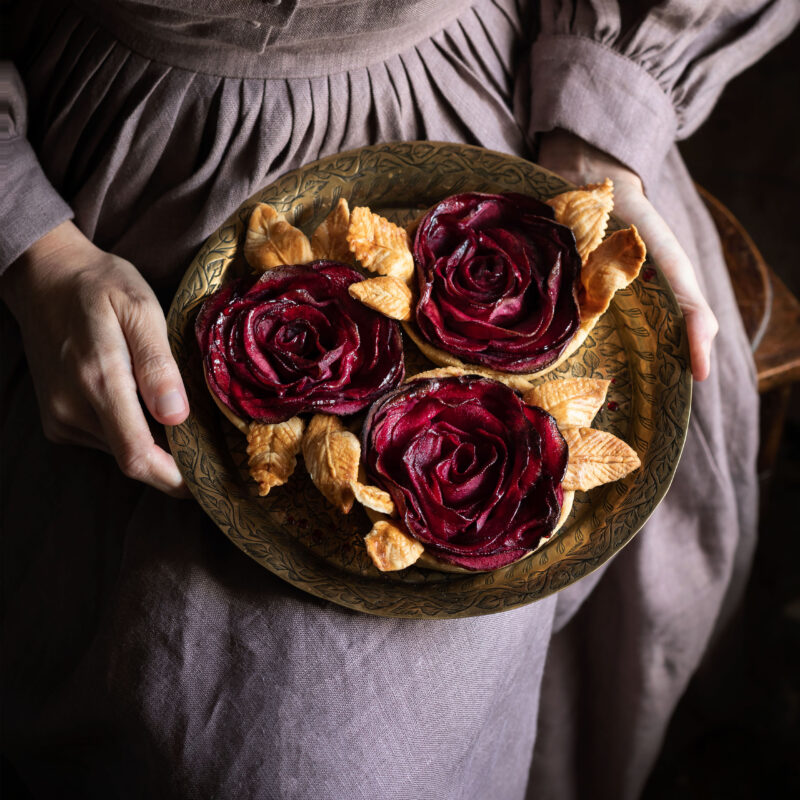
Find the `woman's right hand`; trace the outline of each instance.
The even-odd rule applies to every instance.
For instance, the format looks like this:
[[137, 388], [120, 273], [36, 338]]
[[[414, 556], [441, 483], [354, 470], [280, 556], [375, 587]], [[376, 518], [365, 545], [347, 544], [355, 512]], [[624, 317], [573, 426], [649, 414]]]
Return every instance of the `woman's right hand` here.
[[64, 222], [31, 246], [0, 280], [0, 295], [17, 319], [36, 391], [45, 435], [53, 442], [90, 446], [112, 453], [124, 474], [174, 496], [187, 496], [186, 486], [171, 455], [155, 443], [137, 392], [156, 421], [166, 425], [180, 424], [188, 415], [188, 403], [182, 379], [169, 347], [164, 314], [150, 286], [130, 262], [95, 247], [71, 222]]
[[624, 221], [636, 226], [649, 251], [669, 281], [686, 321], [692, 372], [695, 380], [704, 381], [710, 373], [712, 343], [718, 331], [718, 323], [701, 290], [692, 263], [668, 225], [646, 197], [639, 176], [612, 157], [563, 129], [542, 134], [538, 161], [545, 167], [578, 185], [603, 181], [608, 176], [614, 181], [614, 214]]

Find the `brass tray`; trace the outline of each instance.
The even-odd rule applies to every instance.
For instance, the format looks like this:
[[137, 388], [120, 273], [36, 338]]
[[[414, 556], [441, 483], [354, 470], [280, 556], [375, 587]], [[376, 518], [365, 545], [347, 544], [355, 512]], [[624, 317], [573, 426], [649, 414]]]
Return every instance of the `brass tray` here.
[[[452, 618], [495, 613], [529, 603], [568, 586], [602, 564], [631, 540], [666, 493], [680, 457], [688, 425], [691, 393], [688, 348], [683, 319], [668, 283], [654, 263], [646, 262], [639, 279], [619, 293], [582, 348], [546, 379], [564, 376], [608, 378], [612, 381], [607, 402], [593, 425], [617, 435], [637, 450], [643, 466], [624, 480], [578, 495], [568, 523], [535, 555], [493, 573], [469, 575], [440, 573], [413, 567], [397, 573], [382, 574], [369, 562], [362, 540], [371, 527], [363, 510], [356, 506], [347, 518], [330, 507], [309, 479], [301, 460], [290, 482], [260, 499], [247, 475], [244, 437], [219, 413], [204, 384], [199, 353], [194, 334], [194, 319], [204, 299], [225, 281], [249, 271], [240, 253], [247, 221], [256, 202], [268, 202], [309, 235], [342, 195], [352, 206], [365, 205], [401, 223], [448, 195], [465, 191], [517, 191], [546, 199], [570, 186], [563, 179], [526, 160], [471, 146], [421, 141], [376, 145], [322, 159], [287, 174], [249, 199], [209, 238], [185, 273], [168, 313], [169, 338], [185, 381], [192, 413], [183, 424], [167, 429], [169, 444], [189, 488], [209, 516], [240, 549], [276, 575], [307, 592], [352, 609], [383, 616], [415, 618]], [[405, 336], [408, 375], [431, 366]], [[610, 230], [622, 227], [612, 220]]]

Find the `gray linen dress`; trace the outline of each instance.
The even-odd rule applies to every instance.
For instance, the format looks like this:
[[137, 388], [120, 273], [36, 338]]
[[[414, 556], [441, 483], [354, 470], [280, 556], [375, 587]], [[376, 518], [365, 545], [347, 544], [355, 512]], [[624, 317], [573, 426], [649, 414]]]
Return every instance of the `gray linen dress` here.
[[6, 71], [10, 99], [0, 209], [0, 254], [3, 267], [40, 236], [70, 216], [95, 243], [135, 263], [166, 301], [198, 246], [244, 198], [285, 171], [324, 155], [382, 140], [421, 139], [463, 141], [529, 157], [534, 134], [557, 126], [569, 129], [630, 165], [688, 252], [720, 325], [710, 380], [696, 387], [689, 436], [672, 489], [643, 531], [611, 564], [555, 596], [500, 615], [453, 621], [406, 621], [370, 617], [317, 600], [287, 586], [235, 549], [192, 501], [178, 502], [123, 478], [105, 454], [45, 442], [15, 326], [4, 317], [3, 507], [5, 532], [4, 751], [39, 797], [326, 798], [636, 798], [656, 757], [671, 712], [742, 589], [755, 540], [756, 395], [751, 357], [712, 226], [673, 143], [700, 125], [727, 80], [789, 32], [798, 14], [793, 2], [665, 2], [624, 20], [612, 0], [519, 4], [511, 0], [378, 2], [318, 0], [123, 0], [86, 2], [42, 8], [26, 3], [17, 30], [19, 78]]

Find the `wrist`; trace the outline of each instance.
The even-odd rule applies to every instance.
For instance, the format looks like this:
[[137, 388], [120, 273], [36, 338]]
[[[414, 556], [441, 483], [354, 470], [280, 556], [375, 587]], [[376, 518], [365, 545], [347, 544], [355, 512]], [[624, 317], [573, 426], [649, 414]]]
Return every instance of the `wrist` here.
[[83, 268], [98, 249], [71, 221], [65, 221], [54, 228], [31, 245], [10, 265], [0, 279], [0, 297], [17, 317], [18, 304], [54, 280], [59, 280]]
[[642, 181], [636, 173], [614, 157], [595, 147], [571, 132], [561, 129], [555, 129], [540, 135], [538, 156], [539, 162], [545, 167], [577, 184], [585, 184], [601, 181], [608, 177], [612, 179], [616, 185], [627, 184], [642, 192]]

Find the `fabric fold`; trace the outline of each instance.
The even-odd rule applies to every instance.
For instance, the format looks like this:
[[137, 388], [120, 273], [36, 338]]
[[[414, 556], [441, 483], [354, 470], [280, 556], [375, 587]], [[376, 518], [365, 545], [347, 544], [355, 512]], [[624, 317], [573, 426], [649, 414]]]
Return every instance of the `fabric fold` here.
[[[0, 275], [4, 272], [29, 246], [63, 222], [73, 218], [73, 211], [56, 191], [41, 168], [34, 152], [26, 139], [18, 137], [13, 139], [0, 141], [0, 171], [2, 175], [3, 191], [0, 196]], [[24, 197], [25, 213], [19, 215], [18, 200]]]
[[531, 58], [531, 91], [534, 99], [529, 131], [530, 135], [558, 128], [568, 130], [618, 159], [639, 174], [646, 188], [652, 186], [677, 133], [677, 119], [670, 99], [649, 72], [606, 46], [584, 37], [563, 35], [542, 35], [533, 46]]
[[[159, 291], [168, 294], [200, 245], [246, 197], [289, 170], [315, 159], [361, 146], [365, 140], [386, 141], [424, 138], [469, 142], [509, 153], [524, 151], [524, 137], [509, 105], [515, 76], [514, 43], [522, 33], [511, 3], [487, 0], [463, 11], [456, 21], [410, 48], [368, 66], [316, 76], [286, 78], [230, 77], [194, 72], [132, 52], [91, 17], [68, 5], [58, 9], [58, 23], [48, 26], [22, 66], [35, 115], [30, 137], [46, 174], [75, 211], [77, 224], [97, 245], [131, 261]], [[145, 232], [154, 247], [140, 247]], [[16, 215], [26, 213], [18, 204]]]
[[726, 83], [791, 33], [800, 18], [800, 4], [793, 0], [745, 0], [731, 5], [712, 0], [685, 3], [674, 0], [622, 4], [601, 0], [540, 0], [540, 34], [531, 51], [531, 120], [527, 131], [532, 135], [559, 127], [571, 131], [598, 148], [609, 153], [636, 171], [651, 190], [671, 144], [693, 133], [707, 117]]
[[[25, 137], [27, 122], [24, 91], [18, 73], [10, 63], [4, 61], [0, 67], [0, 174], [3, 190], [0, 194], [0, 275], [32, 244], [61, 223], [73, 217], [73, 211], [54, 188], [41, 166], [35, 152]], [[21, 202], [25, 213], [20, 213]]]

